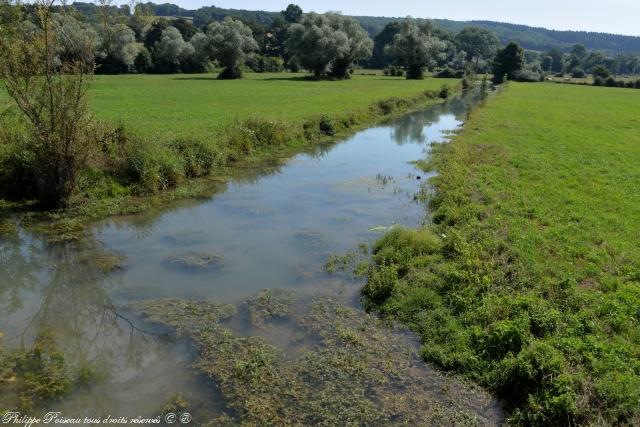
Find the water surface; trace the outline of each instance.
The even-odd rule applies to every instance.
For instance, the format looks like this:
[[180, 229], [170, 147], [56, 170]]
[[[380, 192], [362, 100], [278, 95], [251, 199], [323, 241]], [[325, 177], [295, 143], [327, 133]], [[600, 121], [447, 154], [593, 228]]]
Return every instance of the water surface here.
[[[93, 415], [99, 414], [157, 415], [163, 402], [179, 390], [204, 402], [216, 402], [215, 392], [187, 367], [193, 356], [185, 343], [166, 344], [123, 308], [133, 302], [158, 298], [180, 298], [237, 303], [265, 288], [289, 289], [308, 293], [341, 281], [323, 271], [328, 256], [354, 249], [360, 243], [370, 244], [385, 230], [395, 225], [416, 226], [424, 220], [424, 207], [416, 196], [429, 177], [411, 163], [428, 155], [431, 144], [444, 142], [450, 133], [459, 128], [473, 100], [467, 97], [419, 111], [358, 133], [344, 141], [316, 153], [298, 155], [279, 168], [250, 171], [245, 179], [234, 180], [213, 197], [179, 202], [166, 209], [154, 209], [141, 214], [111, 218], [91, 226], [86, 241], [52, 246], [38, 236], [22, 230], [17, 238], [0, 242], [0, 330], [8, 347], [32, 345], [35, 340], [52, 333], [60, 347], [76, 361], [98, 367], [104, 379], [74, 395], [56, 408], [70, 414]], [[211, 268], [189, 268], [170, 262], [184, 255], [213, 257], [220, 262]], [[352, 304], [360, 283], [347, 285]], [[112, 270], [113, 263], [122, 260], [122, 268]]]

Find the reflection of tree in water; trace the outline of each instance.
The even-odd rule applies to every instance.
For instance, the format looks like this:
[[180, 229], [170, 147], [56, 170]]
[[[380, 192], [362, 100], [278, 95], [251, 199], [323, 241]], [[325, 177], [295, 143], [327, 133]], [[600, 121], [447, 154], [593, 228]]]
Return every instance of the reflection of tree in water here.
[[396, 120], [391, 123], [392, 129], [392, 137], [398, 145], [403, 145], [407, 143], [423, 143], [428, 142], [424, 133], [426, 127], [438, 121], [442, 115], [453, 115], [459, 120], [465, 120], [467, 114], [471, 109], [480, 99], [480, 95], [479, 91], [474, 90], [466, 93], [461, 96], [453, 98], [443, 104], [435, 106], [405, 115]]
[[[0, 295], [6, 303], [0, 316], [3, 324], [17, 313], [22, 324], [20, 329], [5, 337], [5, 341], [13, 350], [6, 355], [14, 369], [10, 390], [2, 390], [4, 382], [0, 382], [0, 396], [9, 393], [8, 398], [24, 406], [45, 404], [53, 398], [59, 398], [80, 383], [91, 383], [100, 377], [107, 376], [125, 360], [127, 365], [138, 366], [144, 353], [146, 338], [133, 323], [120, 314], [108, 296], [108, 291], [115, 283], [110, 274], [119, 268], [122, 257], [106, 252], [99, 243], [89, 238], [51, 245], [38, 238], [14, 236], [10, 241], [3, 241], [0, 247]], [[22, 322], [25, 311], [29, 316]]]

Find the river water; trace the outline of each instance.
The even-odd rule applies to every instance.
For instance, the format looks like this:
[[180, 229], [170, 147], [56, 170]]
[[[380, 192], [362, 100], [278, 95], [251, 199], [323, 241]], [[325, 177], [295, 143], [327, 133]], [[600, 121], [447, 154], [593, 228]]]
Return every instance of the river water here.
[[[93, 225], [80, 243], [51, 245], [37, 235], [21, 230], [17, 237], [0, 241], [0, 330], [6, 347], [32, 346], [36, 338], [52, 335], [63, 352], [75, 360], [96, 367], [100, 379], [51, 408], [71, 415], [155, 415], [161, 410], [159, 406], [178, 391], [198, 396], [202, 401], [215, 402], [220, 398], [187, 366], [192, 357], [190, 346], [180, 341], [167, 346], [124, 308], [130, 303], [157, 298], [178, 298], [237, 303], [267, 287], [308, 292], [346, 280], [329, 275], [324, 268], [327, 258], [373, 242], [388, 228], [396, 225], [417, 226], [425, 219], [425, 209], [417, 195], [429, 177], [411, 162], [427, 157], [431, 144], [444, 142], [449, 134], [460, 127], [470, 107], [478, 100], [469, 94], [365, 130], [337, 144], [294, 157], [279, 167], [265, 166], [222, 185], [214, 184], [213, 196], [182, 201], [134, 215], [111, 218]], [[348, 303], [357, 306], [357, 291], [362, 282], [348, 284]], [[185, 259], [205, 263], [204, 269], [179, 263]]]

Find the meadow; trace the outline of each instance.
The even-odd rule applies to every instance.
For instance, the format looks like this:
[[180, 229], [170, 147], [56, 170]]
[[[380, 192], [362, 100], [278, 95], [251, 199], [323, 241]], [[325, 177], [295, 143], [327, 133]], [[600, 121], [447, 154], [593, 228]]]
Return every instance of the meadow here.
[[437, 147], [431, 159], [424, 162], [424, 168], [438, 170], [429, 198], [433, 223], [417, 230], [395, 229], [376, 243], [374, 261], [364, 291], [369, 308], [405, 322], [422, 336], [424, 358], [445, 369], [455, 371], [494, 390], [509, 403], [512, 423], [533, 425], [640, 424], [640, 248], [637, 243], [640, 237], [640, 93], [634, 90], [566, 85], [511, 83], [472, 114], [463, 131], [450, 143]]
[[447, 81], [439, 79], [427, 79], [423, 81], [410, 81], [403, 78], [365, 75], [358, 75], [349, 80], [337, 81], [314, 81], [305, 79], [305, 74], [279, 73], [247, 73], [244, 80], [217, 80], [213, 74], [184, 75], [142, 75], [96, 76], [91, 87], [91, 101], [97, 115], [113, 123], [122, 123], [125, 128], [145, 135], [168, 139], [178, 136], [209, 137], [223, 125], [252, 116], [272, 120], [283, 120], [294, 123], [325, 114], [337, 117], [368, 107], [376, 102], [394, 97], [407, 98], [416, 96], [427, 90], [437, 90]]
[[[216, 170], [243, 162], [290, 155], [311, 143], [338, 138], [393, 114], [439, 102], [458, 88], [459, 80], [429, 79], [418, 81], [375, 75], [356, 75], [344, 81], [313, 81], [300, 74], [282, 73], [248, 74], [241, 80], [217, 80], [213, 74], [137, 75], [95, 76], [89, 87], [90, 107], [102, 127], [98, 150], [102, 154], [91, 154], [88, 169], [82, 171], [72, 205], [88, 201], [158, 193], [193, 178], [205, 176]], [[5, 198], [28, 198], [35, 195], [35, 178], [39, 166], [30, 163], [19, 143], [27, 138], [20, 126], [12, 125], [15, 114], [5, 114], [6, 132], [0, 133], [0, 139], [7, 141], [0, 153], [0, 184]], [[12, 104], [6, 93], [0, 93], [0, 112]]]

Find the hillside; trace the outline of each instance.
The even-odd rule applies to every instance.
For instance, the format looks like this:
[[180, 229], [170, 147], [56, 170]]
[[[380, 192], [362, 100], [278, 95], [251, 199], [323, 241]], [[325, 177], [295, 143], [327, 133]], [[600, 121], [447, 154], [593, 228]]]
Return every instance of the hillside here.
[[[640, 52], [640, 37], [581, 31], [559, 31], [514, 24], [485, 21], [455, 21], [435, 18], [434, 22], [441, 27], [455, 33], [468, 26], [476, 26], [490, 29], [498, 35], [502, 42], [515, 41], [526, 49], [544, 51], [556, 46], [568, 52], [573, 44], [583, 44], [589, 49], [607, 51], [611, 53], [633, 53]], [[280, 12], [258, 11], [253, 11], [238, 9], [226, 9], [213, 6], [205, 7], [195, 10], [184, 9], [174, 4], [155, 4], [150, 2], [144, 4], [158, 16], [172, 16], [193, 17], [195, 26], [204, 25], [213, 20], [221, 20], [226, 16], [231, 16], [268, 25], [278, 16]], [[381, 31], [386, 24], [399, 18], [362, 16], [354, 16], [369, 33], [373, 37]], [[84, 3], [74, 3], [73, 5], [87, 15], [96, 5]]]

